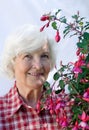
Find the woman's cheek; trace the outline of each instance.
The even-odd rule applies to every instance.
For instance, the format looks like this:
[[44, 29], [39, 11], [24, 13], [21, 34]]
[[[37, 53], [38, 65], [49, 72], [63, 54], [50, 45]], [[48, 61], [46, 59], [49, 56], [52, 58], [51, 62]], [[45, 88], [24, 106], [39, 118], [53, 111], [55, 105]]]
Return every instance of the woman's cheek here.
[[51, 64], [52, 63], [49, 62], [45, 63], [45, 68], [48, 73], [51, 69]]

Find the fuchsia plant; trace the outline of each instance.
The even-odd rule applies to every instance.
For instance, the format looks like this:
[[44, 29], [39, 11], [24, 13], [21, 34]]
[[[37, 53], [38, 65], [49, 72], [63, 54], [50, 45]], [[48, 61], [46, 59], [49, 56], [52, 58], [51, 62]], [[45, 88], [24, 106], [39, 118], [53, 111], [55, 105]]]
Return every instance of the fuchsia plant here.
[[[72, 16], [73, 22], [69, 23], [68, 23], [66, 18], [65, 16], [61, 17], [58, 17], [58, 13], [59, 14], [61, 10], [59, 8], [59, 10], [54, 13], [56, 14], [48, 13], [50, 14], [46, 14], [41, 17], [41, 21], [44, 21], [45, 23], [43, 27], [41, 27], [40, 31], [42, 31], [50, 26], [56, 31], [55, 37], [55, 41], [58, 42], [60, 41], [60, 33], [61, 24], [64, 24], [64, 31], [63, 29], [64, 39], [67, 34], [70, 34], [70, 38], [75, 35], [77, 37], [78, 41], [76, 44], [77, 48], [76, 53], [77, 59], [78, 60], [73, 63], [74, 62], [70, 62], [66, 65], [63, 65], [61, 61], [60, 65], [60, 69], [56, 71], [56, 72], [53, 77], [54, 82], [52, 86], [50, 88], [50, 84], [47, 82], [45, 82], [44, 87], [43, 93], [43, 97], [41, 101], [39, 101], [38, 106], [38, 111], [39, 111], [44, 108], [47, 109], [49, 109], [51, 114], [55, 113], [57, 116], [56, 121], [59, 123], [60, 127], [61, 128], [67, 130], [89, 130], [89, 32], [88, 34], [89, 26], [89, 22], [85, 21], [85, 17], [80, 17], [79, 11], [78, 13]], [[68, 86], [69, 93], [67, 95], [65, 92], [65, 86]], [[59, 83], [57, 87], [59, 89], [55, 90], [53, 89], [56, 84], [54, 83], [58, 82]]]

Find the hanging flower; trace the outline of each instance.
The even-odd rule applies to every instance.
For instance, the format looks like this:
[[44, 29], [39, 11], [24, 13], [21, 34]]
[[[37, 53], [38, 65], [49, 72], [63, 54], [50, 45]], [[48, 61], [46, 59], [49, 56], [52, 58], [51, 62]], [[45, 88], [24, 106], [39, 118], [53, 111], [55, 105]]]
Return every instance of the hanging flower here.
[[[64, 65], [61, 59], [59, 69], [56, 68], [58, 67], [55, 67], [56, 71], [53, 76], [53, 83], [51, 86], [47, 81], [44, 86], [46, 88], [43, 94], [44, 100], [40, 101], [38, 104], [38, 111], [42, 110], [40, 108], [42, 105], [44, 109], [48, 109], [50, 112], [50, 114], [55, 114], [56, 116], [56, 120], [55, 120], [63, 130], [89, 130], [89, 22], [84, 21], [84, 17], [80, 17], [80, 13], [79, 10], [76, 14], [72, 15], [72, 22], [68, 23], [68, 21], [66, 17], [65, 16], [61, 16], [59, 15], [61, 10], [59, 8], [57, 11], [46, 14], [41, 17], [41, 21], [45, 21], [47, 23], [39, 30], [41, 31], [45, 31], [43, 30], [49, 27], [49, 24], [55, 32], [56, 30], [56, 35], [54, 36], [55, 40], [57, 43], [60, 42], [61, 37], [60, 30], [62, 24], [64, 24], [64, 30], [62, 25], [63, 33], [63, 38], [65, 38], [69, 33], [70, 35], [69, 39], [70, 38], [73, 36], [76, 36], [78, 40], [76, 44], [76, 52], [77, 60], [74, 62], [70, 61], [68, 64]], [[65, 87], [67, 87], [68, 91], [66, 94]], [[69, 47], [71, 47], [71, 45], [69, 42]]]
[[55, 41], [58, 42], [60, 41], [60, 38], [59, 31], [57, 30], [55, 38]]

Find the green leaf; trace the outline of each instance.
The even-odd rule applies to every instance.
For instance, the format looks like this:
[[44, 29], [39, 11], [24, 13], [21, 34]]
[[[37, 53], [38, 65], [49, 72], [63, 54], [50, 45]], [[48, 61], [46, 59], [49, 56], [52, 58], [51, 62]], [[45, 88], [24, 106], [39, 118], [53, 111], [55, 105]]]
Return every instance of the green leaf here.
[[49, 89], [50, 88], [50, 84], [47, 80], [43, 85], [44, 90], [45, 89]]
[[64, 31], [63, 32], [64, 34], [68, 31], [70, 30], [70, 26], [66, 26]]
[[83, 37], [85, 38], [83, 39], [89, 40], [89, 33], [88, 32], [84, 32]]
[[86, 17], [81, 17], [83, 18], [80, 18], [79, 22], [84, 20], [85, 18]]
[[64, 38], [70, 31], [71, 26], [69, 24], [67, 27], [66, 25], [64, 32], [63, 30]]
[[89, 29], [89, 28], [89, 26], [84, 29], [87, 30]]
[[88, 41], [86, 41], [86, 39], [87, 39], [89, 38], [87, 34], [86, 36], [85, 35], [83, 36], [86, 37], [86, 38], [85, 40], [85, 37], [80, 43], [79, 41], [77, 44], [78, 48], [81, 48], [81, 52], [84, 54], [88, 53], [89, 46], [88, 48], [89, 44]]
[[57, 30], [57, 23], [56, 22], [52, 22], [52, 25], [53, 29]]
[[52, 89], [48, 89], [46, 92], [46, 94], [51, 94], [52, 93]]
[[66, 20], [65, 16], [64, 16], [60, 18], [60, 22], [65, 23], [67, 22], [67, 18]]
[[59, 79], [60, 75], [58, 72], [56, 72], [53, 77], [53, 78], [55, 81]]
[[58, 70], [61, 72], [62, 72], [66, 69], [63, 67], [62, 67]]
[[64, 81], [62, 80], [60, 80], [59, 83], [60, 88], [63, 89], [64, 89], [65, 85]]
[[59, 10], [54, 14], [57, 15], [61, 10], [62, 9], [57, 9]]
[[86, 22], [86, 25], [84, 26], [85, 30], [89, 29], [89, 22]]
[[71, 94], [77, 94], [77, 86], [76, 82], [72, 80], [72, 81], [69, 82], [68, 86], [68, 90], [69, 90]]
[[71, 17], [77, 20], [79, 17], [78, 15], [74, 15]]
[[73, 94], [74, 93], [75, 93], [72, 88], [72, 85], [70, 84], [69, 83], [68, 88], [69, 92]]
[[73, 115], [73, 120], [79, 119], [78, 118], [79, 114], [81, 114], [81, 107], [80, 109], [78, 105], [76, 105], [72, 107], [74, 108], [72, 110], [74, 114]]
[[67, 23], [65, 22], [67, 21], [65, 17], [62, 21], [63, 23]]
[[86, 61], [88, 64], [89, 60], [89, 53], [86, 58]]
[[77, 33], [75, 33], [69, 36], [71, 37], [75, 35], [77, 35]]
[[70, 34], [70, 30], [66, 31], [66, 32], [64, 36], [64, 39], [65, 37], [69, 32]]
[[67, 68], [67, 66], [66, 65], [62, 65], [62, 67], [57, 71], [62, 72], [64, 72]]

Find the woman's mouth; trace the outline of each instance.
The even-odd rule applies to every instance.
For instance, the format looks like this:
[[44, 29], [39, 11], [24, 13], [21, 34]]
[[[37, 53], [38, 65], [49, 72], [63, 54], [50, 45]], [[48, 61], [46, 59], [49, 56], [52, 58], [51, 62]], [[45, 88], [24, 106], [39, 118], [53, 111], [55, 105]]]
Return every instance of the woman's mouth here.
[[32, 78], [33, 76], [33, 79], [40, 80], [42, 84], [44, 83], [46, 79], [45, 78], [44, 73], [28, 73], [28, 76], [29, 74]]
[[42, 76], [43, 76], [43, 73], [28, 73], [29, 75], [37, 77]]

